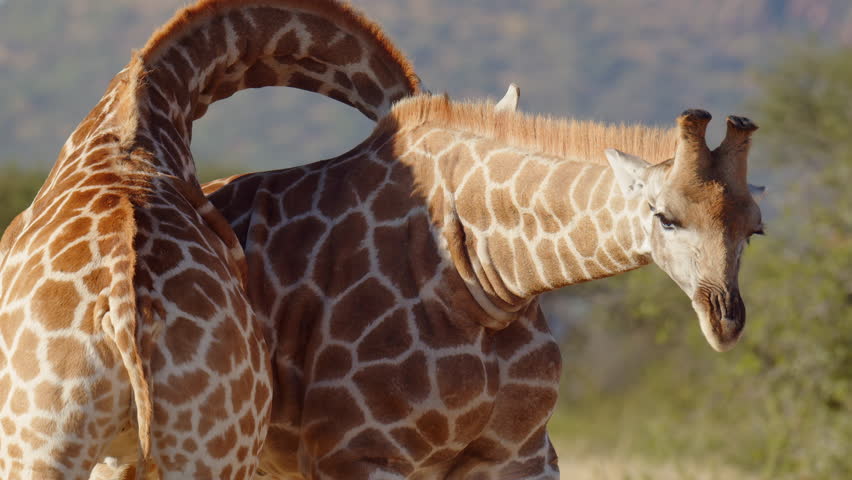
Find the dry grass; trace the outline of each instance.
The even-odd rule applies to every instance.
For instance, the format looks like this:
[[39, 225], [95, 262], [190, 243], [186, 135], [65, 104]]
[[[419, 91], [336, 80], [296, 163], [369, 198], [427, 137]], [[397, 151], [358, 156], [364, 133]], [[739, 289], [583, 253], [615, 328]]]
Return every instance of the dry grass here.
[[559, 455], [560, 475], [562, 479], [571, 480], [736, 480], [759, 480], [759, 476], [740, 471], [736, 469], [717, 465], [696, 463], [692, 461], [664, 462], [658, 463], [635, 457], [629, 457], [616, 453], [611, 456], [591, 454], [554, 438], [556, 449]]

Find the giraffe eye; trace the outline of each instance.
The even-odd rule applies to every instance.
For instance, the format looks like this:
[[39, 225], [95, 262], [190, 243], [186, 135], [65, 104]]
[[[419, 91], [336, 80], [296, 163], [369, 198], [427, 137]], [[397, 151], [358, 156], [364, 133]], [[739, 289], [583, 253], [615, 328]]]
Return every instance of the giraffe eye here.
[[670, 230], [670, 231], [675, 229], [679, 226], [676, 221], [671, 220], [661, 213], [657, 213], [655, 216], [659, 221], [661, 225], [664, 230]]

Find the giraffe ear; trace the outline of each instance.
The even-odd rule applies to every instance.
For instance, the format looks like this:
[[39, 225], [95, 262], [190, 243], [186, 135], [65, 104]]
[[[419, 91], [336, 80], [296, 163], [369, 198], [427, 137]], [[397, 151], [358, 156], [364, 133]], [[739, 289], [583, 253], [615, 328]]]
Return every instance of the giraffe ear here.
[[625, 153], [615, 149], [606, 149], [605, 154], [610, 165], [614, 172], [616, 180], [625, 196], [628, 197], [635, 195], [645, 186], [645, 170], [651, 165], [643, 159], [639, 157]]

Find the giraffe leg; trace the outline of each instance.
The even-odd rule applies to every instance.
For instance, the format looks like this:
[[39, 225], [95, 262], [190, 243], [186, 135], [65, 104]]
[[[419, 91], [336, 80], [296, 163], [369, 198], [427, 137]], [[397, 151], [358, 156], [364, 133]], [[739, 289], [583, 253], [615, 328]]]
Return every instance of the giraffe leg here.
[[[131, 398], [126, 372], [105, 342], [95, 336], [86, 336], [79, 333], [74, 335], [52, 337], [46, 345], [28, 350], [18, 349], [10, 362], [0, 370], [0, 382], [10, 394], [0, 396], [0, 419], [4, 434], [0, 439], [0, 479], [66, 479], [71, 480], [86, 479], [113, 437], [131, 422]], [[16, 361], [17, 355], [26, 353], [32, 357], [28, 362]], [[37, 367], [38, 356], [43, 356], [48, 360]]]
[[[116, 436], [106, 450], [101, 462], [93, 470], [89, 480], [136, 480], [137, 462], [139, 458], [138, 445], [138, 432], [133, 428], [127, 428]], [[158, 466], [150, 461], [144, 470], [145, 474], [144, 480], [159, 480]]]
[[[198, 411], [201, 432], [187, 429], [179, 433], [169, 421], [169, 416], [163, 413], [167, 407], [178, 414], [171, 417], [179, 422], [187, 422], [187, 410], [175, 409], [175, 404], [155, 399], [155, 409], [159, 414], [160, 426], [152, 428], [154, 452], [154, 461], [146, 467], [146, 480], [165, 480], [191, 478], [220, 478], [247, 479], [252, 478], [256, 468], [257, 453], [263, 440], [263, 415], [256, 421], [254, 412], [249, 411], [235, 416], [229, 424], [222, 425], [221, 419], [217, 420], [216, 431], [224, 428], [224, 433], [217, 436], [210, 430], [205, 429], [204, 417], [207, 413], [218, 414], [223, 412]], [[120, 457], [108, 457], [96, 466], [88, 480], [135, 480], [137, 452], [134, 442], [136, 431], [130, 429], [131, 442], [114, 442], [106, 452]], [[226, 449], [229, 445], [233, 447], [230, 455], [217, 455], [218, 449]], [[302, 477], [283, 477], [260, 475], [264, 478], [289, 480]], [[248, 437], [250, 443], [236, 439], [236, 432], [242, 432], [241, 437]], [[221, 392], [225, 383], [221, 382], [214, 392]], [[215, 402], [225, 402], [225, 398], [216, 398]], [[236, 402], [232, 396], [227, 402]], [[127, 441], [127, 435], [123, 433], [122, 438]], [[262, 379], [257, 379], [258, 384], [263, 384]], [[237, 445], [242, 441], [243, 446]]]
[[[161, 480], [198, 479], [209, 478], [239, 480], [254, 478], [258, 464], [258, 457], [266, 435], [271, 397], [271, 382], [265, 345], [258, 330], [242, 333], [237, 319], [226, 316], [212, 321], [209, 332], [202, 333], [199, 342], [208, 342], [202, 353], [187, 351], [170, 357], [169, 342], [155, 346], [153, 358], [161, 358], [165, 362], [152, 371], [154, 416], [152, 423], [152, 458], [159, 468]], [[196, 331], [178, 321], [165, 327], [164, 339], [182, 332], [185, 340]]]

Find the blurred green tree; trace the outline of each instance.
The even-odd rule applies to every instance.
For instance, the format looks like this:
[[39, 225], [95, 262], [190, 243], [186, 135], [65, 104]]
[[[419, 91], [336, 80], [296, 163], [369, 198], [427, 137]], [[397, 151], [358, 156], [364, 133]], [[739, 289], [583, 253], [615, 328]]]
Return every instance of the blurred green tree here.
[[[48, 172], [20, 167], [13, 165], [0, 168], [0, 231], [2, 233], [15, 216], [29, 206], [45, 180]], [[199, 165], [199, 176], [202, 182], [229, 176], [239, 172], [239, 166], [213, 162], [212, 165]]]
[[0, 232], [4, 231], [13, 218], [30, 204], [46, 178], [46, 173], [22, 169], [14, 166], [0, 168]]

